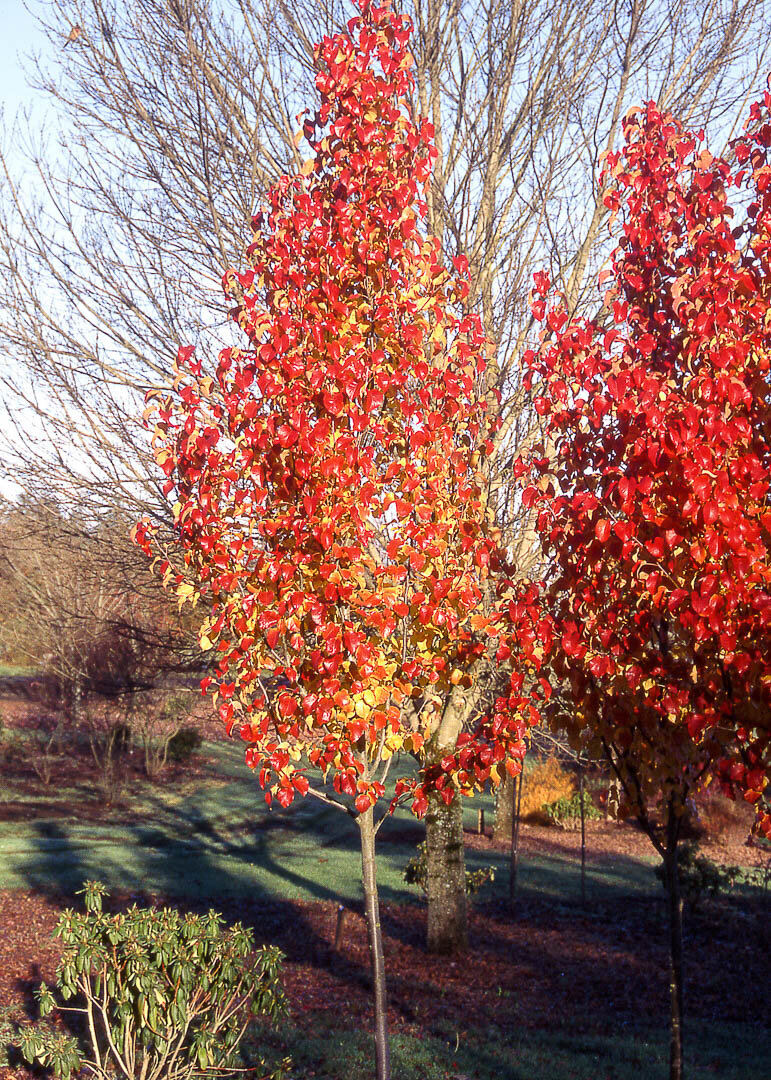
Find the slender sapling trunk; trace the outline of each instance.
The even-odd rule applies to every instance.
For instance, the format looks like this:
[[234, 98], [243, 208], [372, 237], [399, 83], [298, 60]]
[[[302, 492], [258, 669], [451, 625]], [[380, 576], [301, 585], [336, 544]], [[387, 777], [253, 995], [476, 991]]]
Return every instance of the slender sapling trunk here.
[[581, 903], [584, 907], [586, 903], [586, 887], [585, 876], [586, 854], [585, 813], [585, 796], [584, 773], [580, 770], [579, 777], [580, 811], [581, 831]]
[[684, 993], [683, 970], [682, 906], [677, 859], [679, 822], [670, 821], [668, 829], [668, 840], [664, 858], [665, 881], [667, 896], [670, 956], [670, 1080], [683, 1080], [683, 1013]]
[[515, 779], [516, 787], [512, 798], [513, 811], [511, 822], [510, 843], [511, 841], [510, 860], [509, 893], [509, 907], [511, 914], [514, 911], [516, 896], [518, 865], [518, 849], [521, 813], [522, 788], [524, 779], [524, 765], [522, 770]]
[[373, 984], [375, 1029], [376, 1080], [390, 1080], [390, 1055], [388, 1038], [387, 995], [376, 874], [374, 812], [371, 808], [356, 818], [360, 833], [362, 864], [362, 875]]

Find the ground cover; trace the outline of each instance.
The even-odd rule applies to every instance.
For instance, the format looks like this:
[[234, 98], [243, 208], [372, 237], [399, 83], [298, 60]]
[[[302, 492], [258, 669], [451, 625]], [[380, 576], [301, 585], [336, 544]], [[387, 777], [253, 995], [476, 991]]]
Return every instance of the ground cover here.
[[[420, 904], [385, 904], [384, 932], [389, 978], [390, 1014], [400, 1078], [430, 1080], [507, 1078], [609, 1080], [666, 1077], [666, 994], [663, 903], [656, 897], [629, 896], [619, 889], [613, 905], [596, 904], [582, 912], [574, 902], [522, 899], [513, 919], [495, 903], [477, 904], [471, 919], [471, 948], [468, 956], [454, 961], [428, 956], [423, 947], [426, 914]], [[359, 909], [347, 914], [341, 952], [334, 951], [337, 905], [331, 901], [280, 901], [241, 898], [217, 905], [228, 918], [248, 921], [259, 940], [277, 943], [286, 954], [285, 979], [292, 1016], [277, 1034], [256, 1033], [253, 1044], [276, 1059], [291, 1053], [296, 1063], [296, 1078], [363, 1079], [371, 1074], [369, 971], [365, 924]], [[771, 1035], [756, 1002], [767, 972], [769, 906], [758, 897], [716, 904], [687, 920], [691, 1077], [736, 1079], [761, 1075], [771, 1049]], [[0, 892], [0, 1000], [24, 1013], [33, 1011], [32, 992], [41, 977], [51, 979], [58, 951], [49, 936], [64, 898], [23, 889]], [[27, 1080], [28, 1074], [13, 1060], [2, 1080]], [[190, 896], [184, 907], [205, 907]]]
[[[292, 1016], [277, 1034], [254, 1034], [262, 1049], [277, 1058], [292, 1054], [297, 1079], [358, 1080], [371, 1075], [369, 960], [361, 907], [357, 834], [345, 816], [308, 799], [269, 812], [243, 763], [238, 743], [208, 743], [198, 765], [186, 774], [170, 772], [159, 785], [135, 784], [114, 807], [104, 807], [73, 775], [68, 789], [43, 791], [5, 771], [0, 815], [0, 1004], [21, 1016], [32, 1011], [32, 988], [54, 971], [58, 949], [50, 936], [59, 912], [87, 876], [104, 879], [118, 902], [168, 899], [186, 908], [217, 908], [230, 919], [247, 920], [259, 941], [277, 943], [286, 954], [285, 976]], [[471, 910], [471, 951], [455, 962], [428, 956], [424, 950], [425, 908], [401, 875], [422, 834], [421, 826], [404, 814], [386, 823], [378, 840], [396, 1077], [402, 1080], [493, 1080], [621, 1080], [667, 1076], [664, 900], [645, 838], [631, 826], [592, 821], [588, 835], [587, 906], [580, 907], [579, 835], [539, 826], [523, 825], [516, 915], [506, 912], [506, 853], [489, 838], [493, 802], [487, 798], [466, 804], [467, 856], [471, 869], [496, 864], [499, 873]], [[758, 987], [765, 985], [771, 933], [769, 893], [746, 888], [686, 918], [690, 1078], [760, 1076], [771, 1053], [771, 1037], [758, 1006]], [[740, 814], [728, 815], [729, 826], [709, 841], [709, 851], [727, 862], [754, 863], [768, 856], [745, 845], [746, 823]], [[342, 950], [333, 949], [339, 904], [347, 908]], [[14, 1057], [0, 1080], [30, 1080]], [[475, 835], [478, 806], [485, 808], [489, 835]]]

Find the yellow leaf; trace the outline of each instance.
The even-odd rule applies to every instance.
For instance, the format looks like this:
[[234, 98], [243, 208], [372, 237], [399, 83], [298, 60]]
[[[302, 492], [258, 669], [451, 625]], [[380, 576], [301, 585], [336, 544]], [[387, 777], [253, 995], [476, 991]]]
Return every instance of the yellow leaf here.
[[193, 585], [184, 581], [176, 588], [180, 609], [187, 601], [194, 602], [197, 600], [198, 595]]

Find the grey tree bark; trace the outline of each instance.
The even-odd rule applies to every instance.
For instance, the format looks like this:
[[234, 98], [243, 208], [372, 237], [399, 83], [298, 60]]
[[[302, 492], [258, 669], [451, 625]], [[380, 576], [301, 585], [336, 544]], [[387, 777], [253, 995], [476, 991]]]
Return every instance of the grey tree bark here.
[[429, 807], [426, 818], [427, 890], [428, 902], [427, 925], [427, 945], [430, 952], [448, 954], [465, 951], [468, 945], [468, 934], [463, 827], [463, 812], [461, 798], [457, 797], [448, 805], [435, 793], [429, 800]]
[[373, 986], [375, 1045], [376, 1080], [391, 1080], [390, 1053], [388, 1034], [387, 993], [376, 872], [374, 810], [370, 809], [356, 818], [360, 833], [362, 868], [362, 874]]

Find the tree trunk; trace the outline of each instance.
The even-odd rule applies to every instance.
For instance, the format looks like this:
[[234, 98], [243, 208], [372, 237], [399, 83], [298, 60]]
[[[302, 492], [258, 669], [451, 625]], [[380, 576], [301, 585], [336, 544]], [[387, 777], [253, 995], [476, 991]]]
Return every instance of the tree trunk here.
[[448, 807], [435, 792], [429, 798], [429, 807], [426, 818], [427, 890], [428, 912], [427, 947], [430, 952], [450, 954], [465, 950], [468, 943], [466, 889], [461, 797], [457, 796]]
[[585, 792], [584, 773], [582, 768], [579, 777], [580, 813], [581, 833], [581, 903], [584, 907], [586, 903], [586, 845], [585, 822]]
[[515, 905], [518, 867], [518, 848], [521, 814], [522, 789], [524, 778], [524, 763], [523, 768], [516, 778], [512, 778], [514, 786], [512, 805], [513, 812], [511, 820], [510, 843], [509, 911], [513, 914]]
[[677, 862], [677, 838], [668, 845], [664, 858], [665, 879], [668, 909], [670, 956], [670, 1080], [683, 1080], [683, 952], [682, 929], [682, 909]]
[[388, 1037], [387, 1002], [385, 971], [376, 876], [374, 812], [370, 809], [357, 817], [360, 834], [363, 882], [372, 974], [374, 1002], [375, 1034], [376, 1080], [390, 1080], [390, 1055]]
[[511, 776], [507, 773], [497, 790], [495, 816], [493, 830], [493, 839], [495, 843], [502, 845], [509, 843], [512, 835], [514, 812], [514, 806], [517, 784], [516, 778]]

